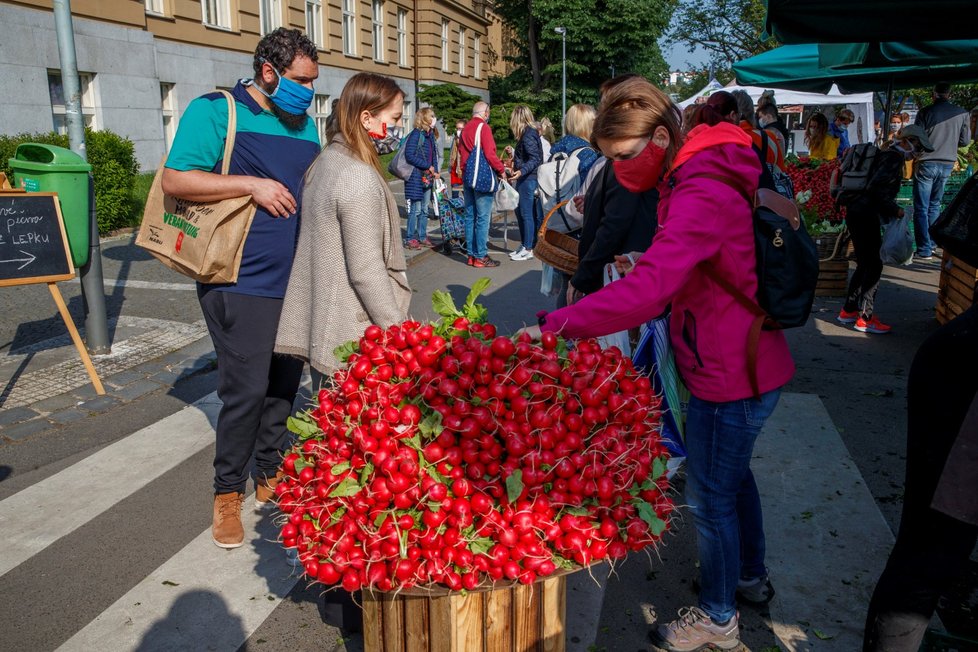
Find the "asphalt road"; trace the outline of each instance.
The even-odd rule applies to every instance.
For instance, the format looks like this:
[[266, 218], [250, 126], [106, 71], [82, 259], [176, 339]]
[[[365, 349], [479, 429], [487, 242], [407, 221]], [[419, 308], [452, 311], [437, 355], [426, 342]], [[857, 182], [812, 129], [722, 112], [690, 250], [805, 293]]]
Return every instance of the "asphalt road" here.
[[[46, 650], [56, 648], [210, 526], [211, 444], [4, 575], [0, 591], [0, 649]], [[786, 391], [819, 395], [891, 529], [898, 525], [905, 459], [905, 377], [917, 345], [934, 329], [933, 300], [938, 280], [938, 263], [925, 263], [899, 269], [886, 267], [877, 312], [895, 328], [891, 335], [872, 337], [834, 323], [840, 299], [819, 299], [814, 317], [805, 327], [788, 332], [798, 371]], [[215, 389], [216, 373], [203, 373], [105, 413], [85, 418], [22, 442], [0, 445], [0, 501], [51, 477], [146, 426], [158, 422]], [[411, 266], [408, 276], [415, 293], [411, 313], [417, 318], [431, 318], [431, 291], [445, 288], [461, 303], [474, 280], [487, 275], [493, 282], [482, 301], [503, 333], [535, 321], [535, 312], [550, 305], [539, 292], [540, 268], [538, 261], [513, 263], [497, 252], [504, 265], [494, 270], [477, 270], [433, 252]], [[192, 286], [132, 245], [130, 236], [103, 242], [108, 314], [114, 324], [133, 318], [191, 323], [201, 318]], [[248, 639], [244, 649], [332, 649], [343, 644], [337, 637], [325, 641], [316, 590], [297, 584]], [[65, 333], [44, 286], [3, 288], [0, 315], [0, 354], [6, 354]], [[79, 285], [60, 284], [77, 324], [84, 321]], [[358, 639], [346, 640], [346, 649], [357, 650]], [[614, 611], [614, 602], [605, 605], [605, 612]]]

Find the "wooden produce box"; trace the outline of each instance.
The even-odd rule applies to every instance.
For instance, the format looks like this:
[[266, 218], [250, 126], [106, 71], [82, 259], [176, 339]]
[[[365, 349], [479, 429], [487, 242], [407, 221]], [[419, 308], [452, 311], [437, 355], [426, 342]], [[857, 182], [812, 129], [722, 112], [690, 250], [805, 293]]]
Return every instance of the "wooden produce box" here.
[[848, 260], [843, 259], [819, 260], [819, 274], [815, 292], [816, 296], [828, 296], [832, 297], [841, 296], [845, 296], [847, 291], [849, 264]]
[[365, 652], [563, 652], [565, 647], [566, 577], [562, 575], [526, 585], [508, 585], [490, 590], [424, 595], [399, 593], [363, 592]]
[[974, 303], [976, 287], [978, 289], [978, 269], [965, 263], [944, 250], [941, 268], [936, 309], [936, 317], [939, 323], [944, 324], [968, 309]]

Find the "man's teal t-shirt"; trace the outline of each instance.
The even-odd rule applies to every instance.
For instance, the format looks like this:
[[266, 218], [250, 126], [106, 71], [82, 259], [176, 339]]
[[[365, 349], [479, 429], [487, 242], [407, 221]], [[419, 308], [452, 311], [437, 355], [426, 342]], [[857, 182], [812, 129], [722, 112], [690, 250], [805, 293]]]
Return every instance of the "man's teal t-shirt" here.
[[[259, 205], [246, 240], [237, 283], [225, 285], [208, 285], [201, 289], [217, 289], [251, 295], [278, 298], [284, 297], [294, 256], [299, 231], [303, 178], [307, 169], [321, 149], [313, 118], [308, 118], [304, 127], [299, 130], [289, 130], [274, 114], [261, 108], [240, 81], [231, 92], [236, 101], [237, 130], [228, 174], [275, 179], [286, 186], [297, 202], [297, 212], [287, 218], [273, 217]], [[180, 171], [198, 170], [221, 173], [228, 120], [228, 103], [223, 93], [213, 92], [193, 100], [182, 116], [165, 167]]]

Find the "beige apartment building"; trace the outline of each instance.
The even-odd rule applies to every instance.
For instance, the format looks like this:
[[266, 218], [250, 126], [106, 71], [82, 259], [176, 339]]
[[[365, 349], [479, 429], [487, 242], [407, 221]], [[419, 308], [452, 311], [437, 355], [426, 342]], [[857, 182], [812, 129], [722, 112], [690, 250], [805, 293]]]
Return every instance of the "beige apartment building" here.
[[[82, 87], [82, 112], [87, 126], [97, 129], [110, 129], [134, 141], [137, 157], [143, 170], [154, 170], [172, 140], [183, 111], [192, 99], [215, 88], [231, 88], [238, 79], [252, 76], [252, 53], [262, 35], [280, 26], [302, 29], [319, 47], [320, 75], [311, 112], [321, 129], [347, 79], [360, 70], [392, 76], [405, 92], [405, 118], [410, 121], [418, 107], [416, 92], [427, 85], [451, 82], [488, 100], [488, 76], [501, 73], [502, 24], [488, 10], [486, 0], [71, 0], [77, 61]], [[52, 0], [0, 0], [0, 87], [5, 88], [5, 101], [0, 104], [0, 134], [65, 130], [65, 110]]]

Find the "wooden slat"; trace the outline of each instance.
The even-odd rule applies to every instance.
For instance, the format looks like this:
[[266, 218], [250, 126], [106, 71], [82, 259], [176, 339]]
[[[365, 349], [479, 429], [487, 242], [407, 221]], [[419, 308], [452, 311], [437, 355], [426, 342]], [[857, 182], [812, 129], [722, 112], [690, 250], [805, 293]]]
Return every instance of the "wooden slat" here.
[[[428, 607], [429, 599], [421, 596], [405, 596], [401, 598], [404, 602], [405, 628], [405, 646], [406, 652], [428, 652], [432, 637]], [[437, 631], [433, 635], [438, 636]]]
[[963, 269], [955, 264], [951, 264], [942, 269], [942, 273], [948, 274], [963, 281], [963, 282], [973, 284], [977, 281], [974, 273], [968, 270]]
[[541, 647], [544, 652], [564, 652], [566, 643], [565, 637], [566, 629], [566, 578], [562, 576], [546, 580], [540, 583], [542, 590], [542, 606]]
[[539, 651], [540, 619], [540, 596], [536, 585], [525, 585], [519, 584], [514, 588], [513, 609], [514, 630], [515, 636], [514, 649], [520, 652]]
[[965, 297], [973, 297], [975, 293], [974, 281], [969, 282], [962, 282], [960, 279], [950, 276], [947, 280], [945, 287], [952, 289]]
[[430, 640], [430, 652], [457, 652], [452, 649], [452, 638], [450, 634], [455, 626], [453, 605], [449, 596], [428, 598], [429, 629], [431, 633]]
[[509, 589], [498, 589], [487, 593], [485, 597], [485, 624], [486, 636], [485, 652], [509, 652], [514, 649], [513, 644], [513, 638], [514, 634], [511, 614], [513, 613], [513, 591]]
[[454, 612], [454, 628], [450, 634], [454, 640], [453, 647], [453, 652], [474, 651], [482, 651], [484, 646], [484, 622], [483, 607], [484, 593], [468, 593], [450, 596]]
[[406, 652], [405, 635], [405, 607], [403, 597], [385, 594], [381, 604], [384, 626], [384, 633], [383, 648], [384, 652]]
[[966, 296], [962, 294], [950, 286], [945, 295], [948, 303], [956, 306], [960, 306], [962, 310], [972, 304], [972, 297]]
[[977, 268], [966, 263], [962, 260], [951, 255], [949, 257], [949, 261], [953, 266], [953, 267], [963, 271], [967, 274], [969, 274], [973, 277], [978, 276], [978, 268]]
[[58, 287], [55, 283], [51, 282], [47, 285], [79, 355], [82, 360], [83, 364], [97, 394], [104, 395], [105, 391], [100, 379], [84, 344], [81, 339], [73, 320], [68, 310]]
[[362, 596], [363, 606], [363, 636], [365, 652], [383, 652], [383, 632], [384, 626], [381, 605], [381, 594], [375, 594], [365, 591]]

